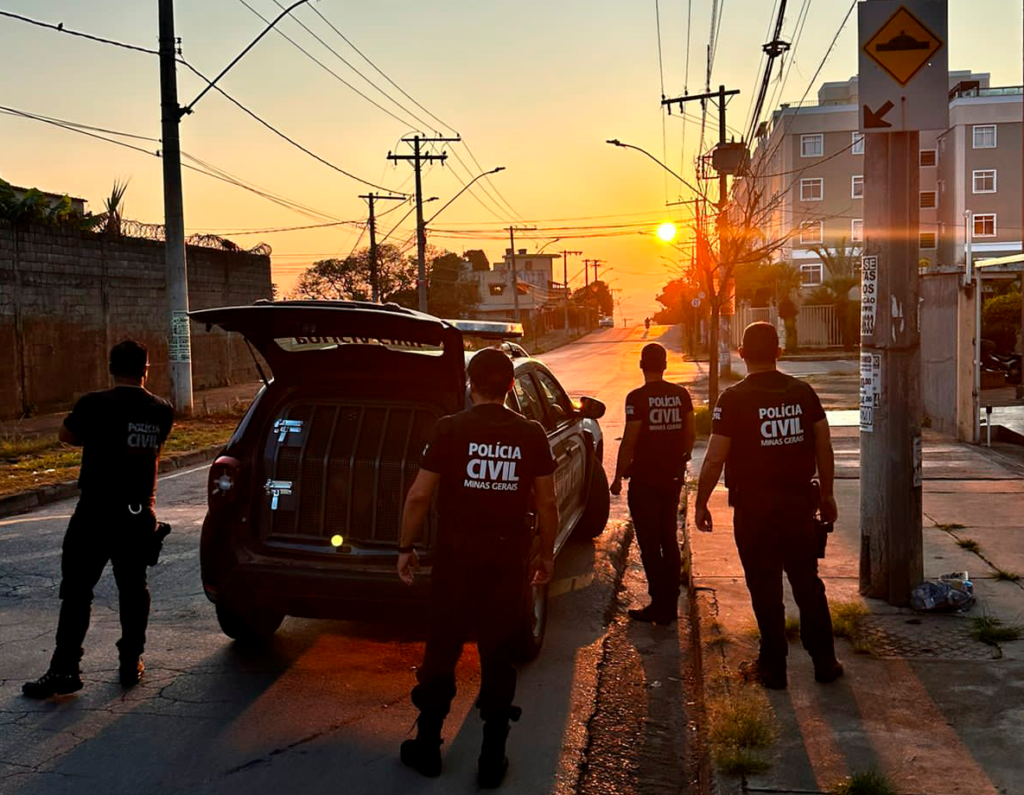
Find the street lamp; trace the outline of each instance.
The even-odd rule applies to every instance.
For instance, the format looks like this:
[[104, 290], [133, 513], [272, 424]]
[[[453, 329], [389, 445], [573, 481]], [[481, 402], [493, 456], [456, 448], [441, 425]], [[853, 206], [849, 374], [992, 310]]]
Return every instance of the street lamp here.
[[616, 147], [632, 149], [640, 152], [656, 163], [673, 176], [697, 194], [701, 196], [701, 191], [695, 187], [681, 176], [645, 149], [634, 145], [622, 142], [617, 139], [610, 139], [605, 142]]
[[503, 171], [506, 167], [500, 166], [488, 171], [482, 172], [464, 185], [462, 189], [456, 193], [453, 197], [426, 221], [424, 223], [424, 231], [427, 224], [431, 223], [434, 219], [466, 191], [477, 181], [486, 176]]

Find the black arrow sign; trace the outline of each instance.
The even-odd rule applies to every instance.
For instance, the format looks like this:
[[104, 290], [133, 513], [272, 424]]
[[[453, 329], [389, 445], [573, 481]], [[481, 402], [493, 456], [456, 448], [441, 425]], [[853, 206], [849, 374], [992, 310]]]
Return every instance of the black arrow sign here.
[[888, 128], [893, 125], [889, 122], [884, 121], [884, 118], [887, 114], [894, 106], [893, 101], [886, 101], [877, 111], [873, 111], [866, 105], [863, 106], [864, 118], [864, 129], [877, 128]]

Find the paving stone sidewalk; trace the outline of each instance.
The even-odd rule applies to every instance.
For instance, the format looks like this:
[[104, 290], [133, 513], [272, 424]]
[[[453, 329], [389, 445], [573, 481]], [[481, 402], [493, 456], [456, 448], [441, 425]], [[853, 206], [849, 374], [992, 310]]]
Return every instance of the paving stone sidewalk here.
[[[836, 429], [838, 522], [821, 569], [832, 605], [849, 613], [862, 609], [849, 638], [838, 640], [838, 652], [846, 667], [846, 676], [833, 685], [815, 684], [810, 661], [797, 640], [790, 642], [788, 691], [766, 691], [777, 737], [762, 756], [770, 765], [763, 771], [731, 776], [718, 769], [714, 780], [718, 792], [827, 793], [849, 776], [877, 769], [906, 795], [1024, 795], [1024, 640], [987, 645], [972, 635], [977, 617], [989, 616], [1008, 626], [1024, 624], [1024, 580], [1012, 581], [1013, 574], [1024, 575], [1024, 476], [1019, 466], [983, 449], [933, 437], [924, 439], [924, 564], [926, 577], [967, 570], [974, 583], [978, 602], [966, 615], [919, 615], [858, 594], [859, 534], [858, 438], [855, 429]], [[721, 484], [711, 500], [715, 531], [704, 535], [687, 526], [693, 589], [703, 660], [705, 705], [723, 696], [742, 702], [744, 687], [735, 671], [739, 661], [756, 655], [756, 628], [732, 533], [732, 516]], [[799, 615], [786, 584], [787, 616]]]

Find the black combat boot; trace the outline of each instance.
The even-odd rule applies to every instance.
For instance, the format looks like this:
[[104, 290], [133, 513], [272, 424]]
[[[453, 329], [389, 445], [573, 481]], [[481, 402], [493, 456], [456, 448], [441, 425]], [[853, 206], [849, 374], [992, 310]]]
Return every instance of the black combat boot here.
[[440, 734], [444, 720], [421, 714], [417, 720], [418, 733], [416, 738], [404, 741], [400, 749], [400, 757], [402, 762], [426, 777], [438, 777], [442, 771], [442, 761], [440, 747], [443, 741]]
[[509, 763], [506, 754], [506, 742], [509, 731], [508, 719], [503, 720], [489, 720], [484, 723], [483, 734], [483, 741], [478, 762], [478, 784], [481, 788], [490, 789], [497, 788], [501, 783], [506, 773]]
[[83, 683], [78, 669], [64, 671], [52, 667], [37, 680], [24, 683], [22, 688], [24, 696], [35, 699], [45, 699], [55, 695], [67, 695], [82, 689]]
[[131, 687], [137, 685], [141, 680], [145, 670], [145, 666], [142, 656], [132, 658], [121, 658], [119, 666], [119, 679], [122, 686], [127, 687]]

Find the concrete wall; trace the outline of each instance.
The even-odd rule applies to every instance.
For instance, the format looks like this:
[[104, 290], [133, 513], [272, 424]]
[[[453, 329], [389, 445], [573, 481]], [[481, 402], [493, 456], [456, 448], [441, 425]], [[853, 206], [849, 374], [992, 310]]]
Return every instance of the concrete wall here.
[[921, 276], [921, 379], [924, 411], [931, 420], [931, 428], [952, 437], [957, 435], [958, 389], [956, 333], [958, 327], [959, 273], [929, 273]]
[[[111, 346], [128, 336], [144, 341], [151, 353], [150, 388], [158, 394], [168, 394], [167, 355], [168, 308], [166, 302], [163, 243], [131, 238], [111, 239], [91, 233], [40, 227], [16, 227], [0, 221], [0, 352], [0, 419], [63, 410], [83, 393], [108, 386], [107, 355]], [[271, 296], [270, 257], [190, 246], [188, 250], [190, 308], [196, 309], [222, 305], [243, 304]], [[196, 389], [257, 380], [258, 376], [243, 342], [219, 332], [209, 334], [193, 325], [193, 381]]]

